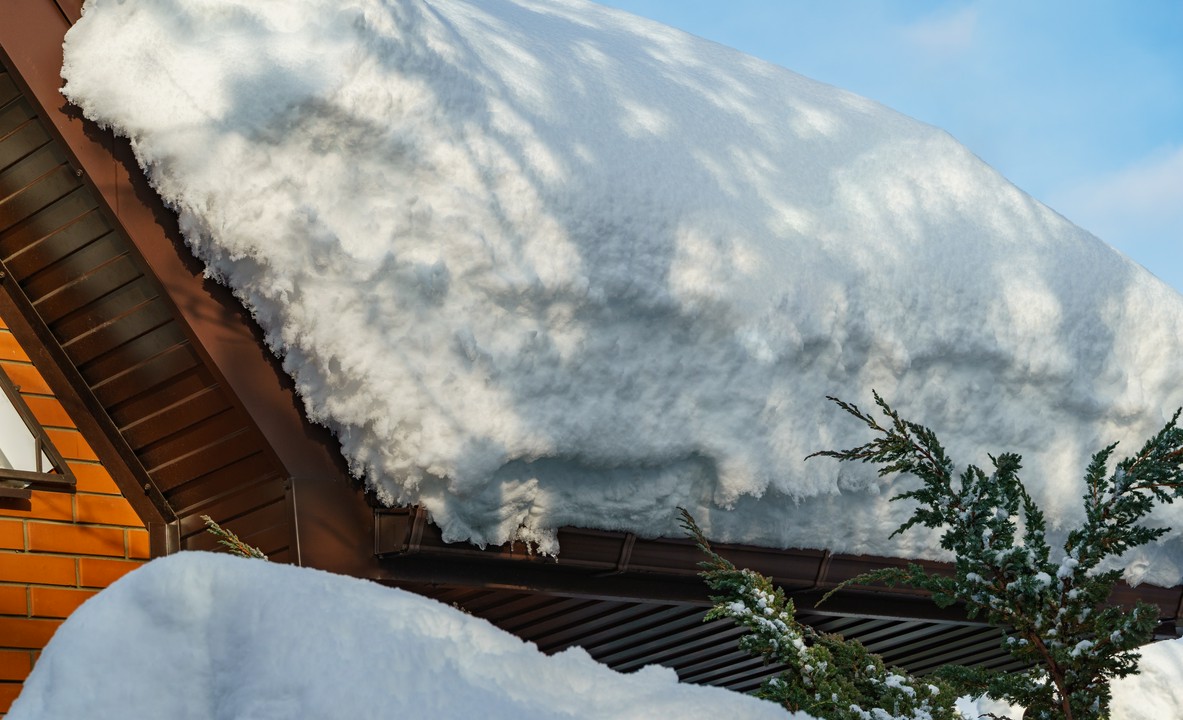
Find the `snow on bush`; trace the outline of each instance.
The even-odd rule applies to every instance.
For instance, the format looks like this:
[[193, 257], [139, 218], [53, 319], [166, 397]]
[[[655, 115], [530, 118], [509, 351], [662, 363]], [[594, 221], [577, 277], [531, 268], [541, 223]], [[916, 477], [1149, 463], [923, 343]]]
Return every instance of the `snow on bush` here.
[[490, 720], [672, 718], [715, 720], [719, 718], [810, 720], [806, 715], [789, 713], [773, 704], [726, 690], [678, 683], [674, 671], [652, 666], [626, 676], [597, 663], [578, 647], [547, 657], [533, 646], [483, 621], [436, 601], [366, 581], [312, 570], [209, 553], [186, 552], [147, 563], [87, 602], [66, 620], [43, 652], [7, 718], [13, 720], [149, 718], [287, 720], [291, 718], [486, 718]]
[[1136, 453], [1112, 464], [1113, 445], [1097, 450], [1088, 467], [1081, 503], [1087, 520], [1069, 533], [1059, 561], [1053, 560], [1043, 511], [1029, 497], [1020, 476], [1022, 457], [1009, 452], [990, 457], [991, 473], [971, 464], [959, 471], [931, 429], [903, 418], [876, 393], [878, 411], [864, 412], [856, 405], [831, 397], [837, 406], [869, 428], [874, 439], [856, 448], [816, 452], [820, 456], [877, 465], [879, 474], [912, 473], [923, 485], [893, 498], [918, 502], [911, 518], [894, 532], [902, 533], [919, 526], [940, 530], [942, 546], [956, 554], [953, 574], [932, 573], [918, 564], [870, 571], [846, 581], [822, 600], [849, 584], [906, 584], [929, 592], [939, 606], [963, 605], [970, 619], [980, 615], [1000, 631], [999, 641], [1012, 658], [1031, 669], [1007, 673], [981, 668], [942, 668], [938, 673], [964, 690], [1023, 705], [1026, 720], [1109, 720], [1112, 680], [1137, 673], [1138, 648], [1150, 641], [1163, 613], [1160, 607], [1139, 601], [1132, 609], [1107, 605], [1121, 570], [1097, 571], [1128, 549], [1143, 546], [1169, 532], [1166, 528], [1146, 528], [1141, 521], [1158, 504], [1171, 504], [1183, 495], [1183, 429], [1178, 426], [1180, 411]]
[[[802, 463], [816, 449], [848, 445], [854, 436], [836, 428], [823, 396], [878, 391], [911, 401], [900, 411], [944, 431], [956, 456], [979, 461], [984, 448], [1003, 447], [1023, 454], [1035, 497], [1061, 532], [1078, 521], [1079, 478], [1091, 447], [1148, 436], [1183, 400], [1183, 298], [1097, 239], [1021, 192], [945, 133], [857, 96], [671, 29], [578, 0], [139, 0], [88, 0], [84, 17], [67, 36], [63, 92], [89, 116], [129, 137], [154, 186], [174, 209], [193, 250], [251, 309], [297, 385], [310, 417], [333, 428], [352, 467], [388, 502], [423, 503], [449, 539], [495, 544], [517, 536], [556, 551], [554, 529], [566, 524], [676, 535], [674, 506], [688, 507], [714, 540], [941, 557], [934, 533], [883, 542], [908, 509], [889, 505], [872, 470]], [[1130, 579], [1174, 583], [1180, 576], [1182, 517], [1172, 510], [1154, 519], [1177, 530], [1130, 561]]]

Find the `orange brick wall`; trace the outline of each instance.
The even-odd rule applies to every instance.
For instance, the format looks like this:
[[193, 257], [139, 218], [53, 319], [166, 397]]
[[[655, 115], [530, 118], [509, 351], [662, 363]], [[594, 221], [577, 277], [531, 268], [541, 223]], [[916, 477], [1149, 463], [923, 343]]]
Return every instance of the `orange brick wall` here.
[[8, 710], [41, 651], [63, 619], [88, 598], [143, 562], [149, 555], [148, 534], [143, 525], [42, 378], [0, 318], [0, 368], [7, 373], [77, 477], [75, 494], [35, 491], [29, 501], [0, 500], [0, 717]]

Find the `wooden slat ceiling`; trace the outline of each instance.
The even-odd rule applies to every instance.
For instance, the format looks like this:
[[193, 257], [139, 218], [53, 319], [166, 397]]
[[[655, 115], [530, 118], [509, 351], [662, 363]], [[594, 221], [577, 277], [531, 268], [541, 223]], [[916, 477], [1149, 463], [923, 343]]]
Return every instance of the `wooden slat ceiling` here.
[[[683, 681], [721, 686], [742, 692], [754, 692], [763, 680], [780, 672], [783, 666], [769, 665], [738, 650], [737, 642], [743, 631], [725, 619], [703, 623], [706, 608], [696, 604], [597, 600], [552, 594], [444, 585], [415, 585], [408, 588], [483, 618], [534, 643], [546, 653], [556, 652], [579, 645], [597, 660], [626, 673], [653, 663], [673, 668]], [[824, 632], [837, 632], [860, 641], [887, 662], [922, 676], [947, 663], [1007, 670], [1020, 668], [1001, 648], [1002, 632], [985, 624], [837, 616], [799, 609], [797, 619]]]
[[113, 442], [124, 443], [132, 474], [149, 482], [164, 520], [177, 519], [180, 547], [209, 548], [214, 546], [202, 530], [201, 513], [248, 529], [247, 537], [277, 559], [286, 560], [291, 536], [283, 471], [253, 422], [194, 348], [171, 303], [125, 234], [119, 229], [19, 87], [14, 77], [0, 66], [0, 260], [6, 273], [5, 288], [32, 323], [41, 323], [46, 334], [40, 337], [68, 359], [75, 391], [85, 396], [92, 412], [115, 430]]
[[[737, 650], [740, 630], [725, 620], [703, 623], [710, 595], [697, 570], [702, 554], [688, 539], [645, 539], [604, 531], [570, 528], [558, 531], [562, 551], [557, 558], [538, 558], [519, 545], [482, 548], [446, 542], [421, 510], [388, 509], [379, 511], [375, 541], [385, 572], [378, 580], [450, 603], [554, 652], [579, 644], [598, 660], [626, 673], [654, 662], [675, 669], [683, 681], [719, 685], [748, 693], [782, 668], [765, 665]], [[719, 545], [714, 549], [740, 567], [751, 568], [768, 576], [795, 600], [798, 620], [819, 630], [857, 639], [887, 662], [923, 676], [948, 663], [1008, 671], [1023, 668], [1002, 649], [1003, 631], [969, 619], [959, 607], [939, 608], [926, 594], [911, 589], [849, 585], [819, 606], [815, 605], [827, 591], [868, 571], [904, 564], [900, 558], [839, 555], [808, 549], [775, 550], [741, 545]], [[1155, 603], [1165, 621], [1155, 636], [1176, 637], [1174, 622], [1183, 601], [1183, 590], [1119, 584], [1109, 602], [1130, 607], [1136, 601]], [[932, 573], [951, 573], [950, 565], [917, 560]]]

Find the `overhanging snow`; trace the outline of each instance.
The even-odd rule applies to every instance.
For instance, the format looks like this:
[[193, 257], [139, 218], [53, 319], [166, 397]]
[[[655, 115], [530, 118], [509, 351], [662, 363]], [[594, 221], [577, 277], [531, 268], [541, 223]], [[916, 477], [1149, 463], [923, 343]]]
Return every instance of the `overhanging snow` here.
[[[298, 385], [309, 415], [334, 429], [353, 468], [388, 502], [423, 503], [449, 538], [490, 544], [521, 537], [554, 551], [554, 528], [565, 525], [675, 534], [674, 506], [687, 506], [717, 540], [883, 554], [940, 555], [932, 535], [885, 539], [906, 515], [869, 469], [802, 459], [812, 451], [862, 442], [858, 428], [823, 399], [829, 393], [864, 402], [875, 387], [907, 416], [936, 428], [959, 462], [985, 462], [985, 452], [1019, 451], [1033, 493], [1062, 528], [1078, 519], [1079, 478], [1090, 452], [1115, 439], [1131, 451], [1182, 402], [1183, 298], [1100, 241], [1025, 195], [945, 133], [859, 97], [657, 24], [579, 1], [307, 0], [280, 2], [144, 0], [135, 4], [93, 0], [66, 40], [65, 94], [92, 118], [129, 137], [154, 186], [174, 208], [193, 250], [252, 310]], [[1183, 548], [1179, 532], [1131, 560], [1131, 580], [1178, 581]], [[1156, 520], [1183, 527], [1183, 513], [1170, 510]]]

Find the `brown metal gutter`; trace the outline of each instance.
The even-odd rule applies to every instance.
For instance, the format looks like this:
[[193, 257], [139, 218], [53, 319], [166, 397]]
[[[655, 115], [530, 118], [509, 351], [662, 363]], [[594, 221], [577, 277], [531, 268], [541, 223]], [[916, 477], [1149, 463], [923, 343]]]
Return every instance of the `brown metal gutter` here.
[[[466, 543], [444, 543], [440, 529], [428, 522], [421, 508], [375, 509], [375, 554], [383, 560], [383, 581], [398, 585], [405, 582], [453, 584], [535, 590], [588, 598], [654, 600], [707, 605], [707, 590], [698, 575], [702, 554], [690, 540], [665, 538], [645, 539], [626, 533], [570, 528], [559, 530], [560, 555], [556, 558], [535, 556], [519, 543], [482, 549]], [[950, 623], [967, 623], [963, 609], [937, 607], [926, 592], [906, 587], [849, 586], [818, 607], [814, 607], [827, 590], [869, 571], [915, 563], [936, 574], [952, 574], [950, 563], [861, 555], [834, 554], [823, 550], [795, 549], [779, 550], [739, 544], [715, 544], [715, 550], [738, 566], [764, 573], [793, 597], [798, 607], [817, 614], [852, 615], [875, 618], [919, 618]], [[1175, 622], [1183, 596], [1183, 586], [1164, 588], [1144, 584], [1135, 588], [1120, 582], [1109, 601], [1128, 607], [1139, 601], [1157, 605], [1163, 622]]]

